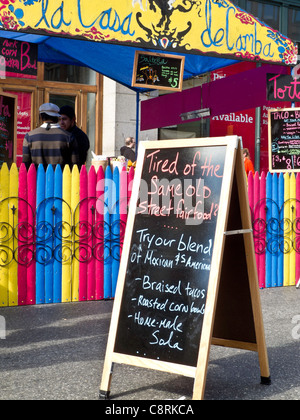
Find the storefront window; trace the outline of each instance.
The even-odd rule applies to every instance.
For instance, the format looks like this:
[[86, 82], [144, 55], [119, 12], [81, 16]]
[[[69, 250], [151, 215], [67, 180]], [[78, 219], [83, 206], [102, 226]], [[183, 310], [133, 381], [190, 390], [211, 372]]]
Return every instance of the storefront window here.
[[180, 124], [177, 126], [167, 127], [159, 129], [159, 139], [162, 140], [177, 139], [194, 138], [207, 137], [209, 136], [208, 119], [202, 119], [204, 120], [199, 120], [188, 123]]
[[295, 9], [291, 8], [289, 9], [288, 24], [288, 37], [295, 41], [300, 41], [300, 9]]
[[255, 1], [251, 0], [246, 0], [246, 8], [247, 12], [253, 15], [274, 29], [279, 30], [280, 20], [279, 18], [280, 14], [280, 7], [275, 5]]
[[52, 63], [45, 63], [45, 81], [54, 81], [70, 83], [75, 83], [91, 85], [96, 85], [96, 72], [86, 67], [77, 66], [73, 65], [64, 65]]
[[49, 99], [50, 102], [55, 104], [59, 107], [61, 108], [62, 106], [67, 105], [72, 107], [75, 109], [76, 109], [75, 104], [76, 100], [76, 96], [64, 95], [58, 95], [50, 94]]

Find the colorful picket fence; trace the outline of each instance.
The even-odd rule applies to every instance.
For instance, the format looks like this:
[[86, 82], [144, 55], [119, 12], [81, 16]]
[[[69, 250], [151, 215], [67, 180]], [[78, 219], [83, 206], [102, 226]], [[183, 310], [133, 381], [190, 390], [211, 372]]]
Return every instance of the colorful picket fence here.
[[269, 173], [255, 174], [250, 173], [248, 180], [248, 187], [250, 207], [252, 212], [253, 224], [253, 231], [260, 288], [264, 288], [288, 286], [294, 286], [299, 283], [300, 273], [300, 174], [290, 173], [273, 174]]
[[10, 171], [5, 163], [0, 170], [0, 306], [32, 305], [37, 304], [109, 299], [114, 296], [127, 217], [127, 208], [130, 197], [134, 172], [133, 167], [128, 174], [125, 168], [120, 172], [117, 167], [112, 174], [110, 166], [105, 171], [101, 168], [96, 172], [93, 166], [88, 173], [84, 165], [79, 173], [77, 166], [71, 171], [67, 165], [62, 173], [60, 166], [54, 170], [50, 165], [46, 172], [41, 164], [37, 170], [33, 164], [28, 172], [23, 164], [19, 170], [13, 164]]
[[[80, 174], [76, 166], [71, 172], [68, 166], [63, 171], [58, 166], [55, 171], [49, 166], [46, 173], [42, 165], [37, 169], [33, 166], [27, 171], [23, 164], [19, 170], [13, 164], [10, 171], [5, 163], [0, 170], [0, 306], [32, 305], [37, 304], [109, 299], [114, 297], [127, 217], [127, 211], [134, 175], [133, 167], [128, 173], [124, 168], [120, 173], [118, 167], [112, 172], [109, 166], [104, 174], [102, 167], [96, 172], [94, 166], [87, 172], [86, 167], [82, 167]], [[260, 288], [294, 286], [300, 279], [300, 174], [251, 174], [248, 179], [249, 202], [252, 214], [253, 231]]]

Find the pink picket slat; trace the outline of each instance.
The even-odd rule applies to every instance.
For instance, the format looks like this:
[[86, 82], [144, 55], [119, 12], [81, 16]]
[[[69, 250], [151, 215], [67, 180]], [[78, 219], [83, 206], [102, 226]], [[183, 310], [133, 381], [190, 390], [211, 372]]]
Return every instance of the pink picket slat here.
[[27, 170], [25, 164], [22, 163], [19, 173], [19, 189], [18, 194], [19, 198], [18, 209], [18, 274], [18, 305], [21, 306], [26, 305], [27, 297], [27, 266], [26, 266], [28, 255], [27, 249], [28, 224], [28, 211], [27, 200], [28, 196], [27, 191]]
[[26, 305], [34, 305], [36, 302], [36, 264], [34, 256], [35, 250], [35, 231], [34, 227], [36, 222], [35, 216], [36, 202], [37, 174], [35, 165], [31, 165], [29, 169], [27, 177], [28, 193], [28, 202], [29, 206], [28, 213], [28, 225], [30, 230], [29, 241], [31, 245], [29, 247], [31, 260], [27, 268], [27, 298]]
[[97, 172], [97, 178], [96, 195], [97, 199], [96, 212], [96, 251], [97, 256], [96, 261], [96, 281], [95, 290], [96, 300], [102, 300], [104, 297], [104, 239], [104, 188], [105, 182], [104, 180], [105, 176], [104, 171], [102, 165]]
[[89, 196], [88, 205], [88, 216], [89, 230], [88, 247], [91, 257], [87, 264], [87, 300], [95, 300], [95, 289], [96, 285], [95, 276], [95, 267], [96, 269], [95, 259], [92, 254], [92, 252], [94, 245], [94, 232], [96, 216], [96, 200], [92, 197], [96, 197], [96, 189], [97, 177], [96, 172], [94, 166], [91, 166], [88, 176], [88, 198]]
[[253, 174], [250, 170], [248, 177], [248, 191], [249, 205], [251, 210], [251, 214], [253, 215], [254, 205], [254, 179]]
[[[265, 200], [266, 198], [266, 176], [264, 172], [262, 172], [260, 182], [260, 190], [259, 213], [259, 217], [261, 221], [261, 226], [265, 225], [266, 221], [266, 204]], [[265, 288], [266, 282], [265, 275], [266, 277], [266, 268], [265, 263], [266, 259], [265, 252], [261, 252], [259, 255], [259, 267], [258, 271], [259, 281], [259, 287], [261, 288]], [[267, 241], [266, 240], [266, 232], [261, 231], [260, 233], [260, 237], [263, 242]]]
[[88, 193], [88, 176], [87, 171], [85, 166], [82, 166], [80, 174], [80, 203], [79, 230], [79, 257], [80, 261], [79, 268], [79, 301], [87, 301], [87, 266], [86, 259], [88, 255], [88, 250], [86, 246], [88, 239], [88, 227], [86, 223], [81, 221], [88, 221], [88, 199], [87, 201]]
[[133, 185], [133, 184], [135, 173], [135, 171], [133, 167], [131, 167], [128, 174], [128, 206], [131, 198]]
[[[259, 174], [260, 173], [256, 172], [254, 177], [253, 188], [253, 220], [257, 220], [259, 217], [259, 205], [258, 205], [260, 197], [260, 179]], [[259, 243], [258, 239], [254, 238], [255, 247], [256, 253], [256, 257], [257, 269], [259, 273], [259, 264], [260, 262], [259, 257], [259, 253], [258, 255], [257, 250], [259, 247]], [[254, 227], [254, 236], [258, 235], [259, 232], [256, 230], [260, 227], [255, 224]]]

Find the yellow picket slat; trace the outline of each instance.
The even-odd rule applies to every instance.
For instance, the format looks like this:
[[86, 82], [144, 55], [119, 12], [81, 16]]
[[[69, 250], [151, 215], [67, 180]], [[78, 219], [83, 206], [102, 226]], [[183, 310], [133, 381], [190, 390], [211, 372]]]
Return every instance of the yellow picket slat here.
[[[289, 254], [285, 248], [284, 259], [284, 286], [288, 286], [289, 284], [289, 262], [290, 258]], [[290, 220], [290, 208], [287, 204], [284, 207], [284, 217], [285, 221], [284, 226], [284, 230], [283, 234], [285, 238], [288, 238], [288, 231], [289, 227], [288, 224], [288, 220]], [[284, 202], [286, 202], [290, 197], [290, 178], [288, 173], [285, 173], [284, 178]]]
[[[70, 168], [67, 164], [64, 169], [63, 174], [63, 199], [62, 212], [63, 226], [62, 230], [63, 238], [67, 238], [71, 239], [70, 234], [71, 236], [72, 216], [69, 207], [71, 203], [72, 190], [71, 189], [72, 181]], [[72, 268], [72, 251], [69, 246], [64, 246], [62, 250], [62, 258], [63, 256], [62, 265], [62, 302], [71, 302], [71, 290]]]
[[[80, 200], [80, 176], [77, 164], [72, 171], [72, 191], [71, 204], [72, 214], [74, 215], [73, 224], [76, 228], [79, 222], [79, 211], [75, 212]], [[72, 265], [72, 301], [79, 301], [79, 261], [75, 258], [73, 258]], [[75, 231], [73, 233], [73, 244], [75, 244], [77, 239]]]
[[8, 238], [11, 233], [8, 227], [9, 220], [9, 216], [8, 205], [7, 201], [1, 202], [5, 199], [9, 197], [9, 172], [8, 167], [6, 163], [4, 163], [0, 171], [0, 307], [8, 306], [9, 299], [8, 298], [8, 291], [9, 269], [8, 263], [12, 257], [11, 253], [8, 250]]
[[[18, 170], [16, 164], [12, 164], [10, 171], [9, 196], [10, 197], [9, 204], [9, 224], [16, 230], [18, 223], [18, 199], [19, 181], [19, 177]], [[18, 306], [18, 263], [13, 259], [10, 264], [9, 267], [8, 285], [9, 291], [9, 306]], [[13, 250], [17, 248], [18, 245], [16, 235], [12, 235], [9, 242], [9, 248]]]

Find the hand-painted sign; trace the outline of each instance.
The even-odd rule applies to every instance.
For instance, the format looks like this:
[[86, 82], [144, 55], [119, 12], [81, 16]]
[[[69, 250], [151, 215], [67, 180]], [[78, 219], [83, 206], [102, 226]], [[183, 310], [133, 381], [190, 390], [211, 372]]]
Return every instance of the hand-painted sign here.
[[295, 79], [290, 75], [267, 74], [267, 100], [272, 101], [294, 102], [300, 100], [300, 80]]
[[300, 172], [300, 108], [289, 108], [291, 109], [269, 110], [269, 168], [270, 172]]
[[183, 76], [185, 57], [176, 55], [151, 53], [149, 52], [136, 51], [135, 58], [132, 86], [166, 90], [178, 91], [182, 91]]
[[0, 168], [5, 161], [9, 166], [15, 161], [16, 153], [16, 131], [17, 121], [16, 117], [17, 111], [17, 103], [16, 105], [17, 97], [9, 94], [1, 94], [0, 97]]
[[66, 3], [59, 0], [25, 0], [16, 3], [15, 0], [6, 0], [1, 2], [0, 28], [10, 30], [85, 39], [94, 41], [114, 43], [183, 53], [202, 54], [207, 54], [230, 57], [243, 60], [283, 63], [289, 65], [296, 64], [297, 46], [290, 40], [249, 14], [235, 6], [228, 0], [205, 0], [201, 1], [189, 0], [122, 0], [99, 0], [95, 2], [88, 0], [70, 0]]
[[19, 41], [2, 38], [0, 38], [0, 77], [13, 77], [32, 78], [36, 78], [37, 74], [38, 46], [27, 42], [19, 42]]

